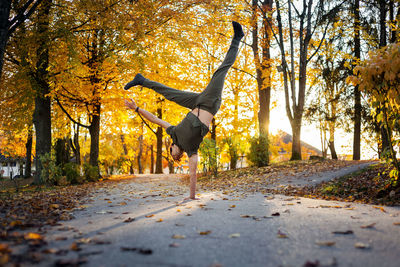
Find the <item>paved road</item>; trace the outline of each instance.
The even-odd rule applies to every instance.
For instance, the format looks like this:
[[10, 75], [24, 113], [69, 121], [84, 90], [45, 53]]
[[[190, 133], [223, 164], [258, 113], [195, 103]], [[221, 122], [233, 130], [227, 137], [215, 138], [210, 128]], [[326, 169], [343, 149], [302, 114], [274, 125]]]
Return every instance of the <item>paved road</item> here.
[[220, 192], [201, 192], [199, 201], [182, 202], [183, 197], [187, 195], [187, 188], [177, 185], [178, 177], [169, 175], [155, 176], [147, 175], [97, 190], [83, 210], [74, 211], [75, 219], [65, 222], [61, 225], [47, 230], [46, 238], [49, 247], [64, 251], [67, 255], [58, 256], [50, 254], [48, 260], [40, 262], [42, 266], [53, 266], [55, 261], [61, 259], [69, 261], [79, 259], [86, 262], [84, 266], [277, 266], [302, 266], [308, 262], [312, 266], [399, 266], [400, 240], [400, 209], [393, 207], [382, 208], [370, 205], [289, 197], [280, 195], [225, 195]]

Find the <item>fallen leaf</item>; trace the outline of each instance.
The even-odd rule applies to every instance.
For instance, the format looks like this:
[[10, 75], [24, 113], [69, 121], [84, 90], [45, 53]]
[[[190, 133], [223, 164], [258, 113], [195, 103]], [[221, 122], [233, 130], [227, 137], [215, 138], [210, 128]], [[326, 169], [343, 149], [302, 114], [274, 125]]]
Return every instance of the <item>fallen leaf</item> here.
[[171, 237], [174, 239], [185, 239], [186, 237], [187, 236], [183, 235], [176, 234]]
[[161, 218], [156, 221], [157, 222], [163, 222], [163, 218], [162, 220]]
[[386, 213], [386, 211], [383, 207], [373, 206], [373, 208], [378, 209], [385, 213]]
[[27, 240], [43, 240], [43, 237], [39, 234], [30, 232], [26, 234], [25, 234], [24, 238]]
[[0, 244], [0, 253], [9, 253], [12, 251], [8, 248], [10, 247], [6, 244]]
[[328, 247], [335, 245], [335, 242], [333, 241], [316, 241], [315, 243], [320, 246], [330, 246]]
[[353, 234], [353, 231], [352, 230], [349, 230], [345, 231], [334, 231], [331, 233], [336, 234], [341, 234], [345, 235], [349, 234]]
[[153, 217], [155, 215], [153, 214], [149, 215], [144, 216], [147, 218]]
[[400, 225], [400, 222], [394, 222], [393, 225]]
[[127, 223], [131, 222], [135, 220], [135, 218], [132, 218], [130, 217], [126, 219], [125, 218], [124, 222]]
[[240, 215], [240, 217], [245, 218], [249, 218], [251, 216], [249, 215]]
[[309, 261], [307, 261], [301, 266], [306, 267], [319, 267], [321, 266], [319, 261], [317, 259], [315, 262]]
[[235, 205], [231, 205], [230, 208], [235, 208], [237, 206]]
[[74, 259], [60, 259], [55, 262], [55, 266], [59, 267], [66, 266], [79, 266], [87, 262], [87, 259], [83, 258], [78, 258]]
[[368, 228], [372, 228], [377, 224], [375, 223], [371, 223], [371, 224], [359, 226], [364, 229]]
[[73, 242], [70, 247], [71, 250], [76, 251], [80, 251], [81, 249], [76, 242]]
[[230, 238], [236, 238], [240, 237], [240, 233], [232, 233], [234, 234], [230, 234], [229, 237]]
[[125, 202], [120, 202], [119, 205], [127, 205], [127, 203]]
[[177, 212], [181, 212], [181, 210], [179, 209], [177, 209]]
[[276, 213], [272, 213], [271, 216], [280, 216], [280, 213], [278, 212], [274, 212]]
[[55, 248], [49, 248], [42, 250], [42, 253], [49, 254], [54, 254], [58, 253], [59, 250]]
[[355, 243], [354, 246], [356, 248], [365, 249], [370, 248], [370, 245], [365, 243], [359, 242]]
[[207, 235], [211, 233], [211, 231], [209, 230], [205, 231], [200, 231], [199, 234], [202, 235]]
[[138, 248], [132, 247], [120, 247], [121, 251], [136, 251], [137, 249]]
[[138, 252], [141, 254], [145, 255], [149, 255], [153, 253], [154, 252], [150, 249], [146, 249], [141, 248]]
[[288, 238], [287, 234], [284, 233], [279, 230], [278, 229], [277, 236], [279, 238]]

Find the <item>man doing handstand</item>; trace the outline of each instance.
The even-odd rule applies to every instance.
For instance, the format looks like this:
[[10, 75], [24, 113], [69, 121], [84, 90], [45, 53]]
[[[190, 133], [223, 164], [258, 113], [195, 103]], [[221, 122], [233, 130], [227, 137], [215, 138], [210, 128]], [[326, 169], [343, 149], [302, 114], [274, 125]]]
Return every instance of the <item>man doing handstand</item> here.
[[125, 85], [124, 89], [127, 90], [134, 86], [140, 85], [144, 87], [149, 88], [162, 95], [167, 99], [192, 110], [186, 116], [178, 125], [174, 126], [167, 122], [162, 120], [149, 112], [137, 106], [134, 100], [125, 100], [126, 107], [134, 110], [150, 121], [164, 128], [171, 137], [173, 142], [170, 148], [170, 153], [174, 160], [179, 161], [185, 151], [189, 158], [190, 192], [189, 199], [196, 199], [195, 194], [197, 178], [197, 169], [198, 157], [197, 152], [204, 137], [209, 132], [209, 125], [221, 106], [223, 85], [227, 72], [234, 63], [237, 56], [240, 42], [244, 35], [241, 25], [233, 21], [234, 36], [229, 49], [223, 62], [214, 73], [207, 87], [201, 93], [197, 93], [178, 90], [168, 87], [160, 83], [147, 79], [140, 74], [137, 74], [132, 81]]

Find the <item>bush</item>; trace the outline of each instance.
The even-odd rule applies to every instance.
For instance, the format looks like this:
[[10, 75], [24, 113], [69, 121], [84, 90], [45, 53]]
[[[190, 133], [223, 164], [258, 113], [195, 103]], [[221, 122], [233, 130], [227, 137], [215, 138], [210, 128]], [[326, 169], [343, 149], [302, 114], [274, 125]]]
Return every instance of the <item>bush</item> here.
[[269, 145], [268, 136], [266, 135], [261, 135], [257, 137], [253, 137], [249, 140], [250, 144], [250, 150], [248, 154], [247, 153], [247, 157], [252, 164], [258, 167], [268, 166], [269, 162]]
[[41, 156], [40, 157], [40, 161], [42, 165], [42, 169], [40, 179], [45, 183], [49, 185], [59, 185], [61, 180], [62, 180], [62, 171], [60, 167], [56, 165], [55, 159], [53, 155], [49, 153], [47, 153]]
[[205, 139], [204, 139], [199, 149], [201, 155], [201, 159], [200, 163], [203, 167], [203, 170], [209, 171], [213, 171], [215, 175], [216, 173], [217, 175], [218, 167], [218, 157], [219, 149], [216, 145], [215, 141], [212, 139], [207, 138]]
[[84, 171], [84, 177], [86, 181], [93, 182], [98, 181], [100, 177], [99, 171], [99, 167], [90, 165], [91, 164], [86, 163], [83, 165]]
[[66, 163], [63, 168], [63, 171], [65, 175], [66, 179], [67, 182], [71, 184], [82, 184], [84, 181], [83, 177], [80, 176], [80, 172], [79, 167], [80, 166], [75, 163], [71, 162], [70, 163]]

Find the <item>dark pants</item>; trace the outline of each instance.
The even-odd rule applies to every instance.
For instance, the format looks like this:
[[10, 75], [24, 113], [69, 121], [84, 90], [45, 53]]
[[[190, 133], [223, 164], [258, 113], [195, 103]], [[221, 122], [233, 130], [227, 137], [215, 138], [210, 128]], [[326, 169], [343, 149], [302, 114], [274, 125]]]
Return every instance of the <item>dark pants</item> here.
[[230, 47], [222, 63], [214, 73], [207, 87], [200, 93], [198, 93], [183, 91], [171, 88], [160, 83], [146, 79], [143, 83], [143, 86], [152, 89], [163, 96], [167, 99], [190, 109], [198, 108], [206, 110], [215, 115], [221, 106], [222, 94], [225, 78], [229, 69], [234, 63], [237, 56], [240, 41], [233, 39]]

